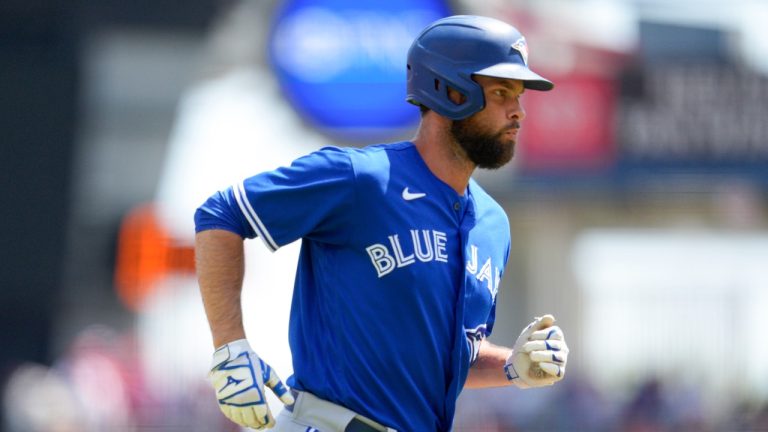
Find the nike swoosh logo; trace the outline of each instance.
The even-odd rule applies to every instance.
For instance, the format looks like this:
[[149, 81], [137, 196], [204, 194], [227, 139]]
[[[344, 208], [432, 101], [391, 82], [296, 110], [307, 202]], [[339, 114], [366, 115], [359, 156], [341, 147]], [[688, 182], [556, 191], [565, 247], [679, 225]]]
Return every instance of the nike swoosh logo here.
[[405, 187], [402, 193], [402, 198], [407, 201], [418, 199], [426, 196], [426, 193], [414, 193], [410, 192], [408, 187]]

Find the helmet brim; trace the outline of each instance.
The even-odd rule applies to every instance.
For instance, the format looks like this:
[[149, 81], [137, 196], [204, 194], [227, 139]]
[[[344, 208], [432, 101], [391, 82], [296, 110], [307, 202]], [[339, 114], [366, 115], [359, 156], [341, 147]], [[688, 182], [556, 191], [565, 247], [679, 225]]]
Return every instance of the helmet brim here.
[[554, 86], [552, 82], [540, 76], [521, 64], [509, 63], [500, 63], [480, 70], [473, 73], [479, 75], [493, 77], [519, 80], [523, 82], [525, 88], [533, 90], [544, 91], [552, 90]]

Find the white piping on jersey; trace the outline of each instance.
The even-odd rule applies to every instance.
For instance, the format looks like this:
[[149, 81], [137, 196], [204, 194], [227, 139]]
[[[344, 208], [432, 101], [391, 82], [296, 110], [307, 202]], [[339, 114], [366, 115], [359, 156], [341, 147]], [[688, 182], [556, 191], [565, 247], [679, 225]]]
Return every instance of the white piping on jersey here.
[[475, 363], [478, 357], [480, 348], [481, 342], [485, 339], [487, 331], [487, 324], [482, 324], [472, 329], [464, 328], [465, 334], [466, 339], [469, 344], [470, 352], [470, 365]]
[[251, 226], [267, 247], [269, 249], [273, 252], [279, 248], [253, 209], [248, 200], [244, 188], [243, 182], [233, 185], [233, 190], [235, 198], [241, 211], [248, 221]]
[[480, 332], [485, 333], [487, 330], [487, 324], [481, 324], [474, 328], [468, 329], [469, 328], [464, 328], [465, 333], [470, 333], [475, 334]]

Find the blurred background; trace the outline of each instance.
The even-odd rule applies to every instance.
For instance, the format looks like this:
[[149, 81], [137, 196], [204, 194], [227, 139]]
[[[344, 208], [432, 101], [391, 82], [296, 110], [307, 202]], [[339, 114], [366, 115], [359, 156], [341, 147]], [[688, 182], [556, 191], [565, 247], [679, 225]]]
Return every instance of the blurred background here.
[[[524, 391], [513, 389], [467, 390], [460, 396], [456, 431], [768, 431], [768, 239], [768, 4], [763, 0], [485, 0], [371, 0], [207, 0], [121, 1], [5, 0], [0, 5], [1, 244], [0, 253], [0, 427], [6, 431], [231, 431], [236, 429], [220, 415], [205, 377], [213, 348], [194, 278], [192, 214], [207, 196], [245, 176], [276, 167], [324, 145], [357, 146], [412, 137], [419, 111], [404, 102], [405, 56], [410, 42], [427, 23], [451, 13], [489, 15], [513, 23], [528, 37], [531, 67], [557, 84], [553, 93], [525, 93], [527, 115], [515, 161], [496, 172], [477, 172], [477, 178], [508, 211], [514, 246], [500, 294], [493, 343], [510, 344], [535, 314], [553, 313], [566, 334], [571, 351], [567, 379], [553, 388]], [[271, 254], [256, 240], [246, 246], [248, 266], [243, 304], [251, 345], [286, 378], [292, 371], [287, 344], [287, 319], [298, 245]]]

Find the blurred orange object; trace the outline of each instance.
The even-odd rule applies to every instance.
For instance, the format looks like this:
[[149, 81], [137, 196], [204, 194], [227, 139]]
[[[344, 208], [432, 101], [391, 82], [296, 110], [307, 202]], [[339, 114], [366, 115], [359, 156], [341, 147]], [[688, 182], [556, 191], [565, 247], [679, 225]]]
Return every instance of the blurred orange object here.
[[118, 296], [125, 306], [134, 311], [139, 311], [144, 301], [155, 289], [158, 280], [171, 274], [194, 274], [194, 249], [192, 245], [181, 244], [170, 237], [159, 221], [153, 203], [138, 206], [127, 214], [121, 226], [118, 239], [115, 275], [115, 283]]

